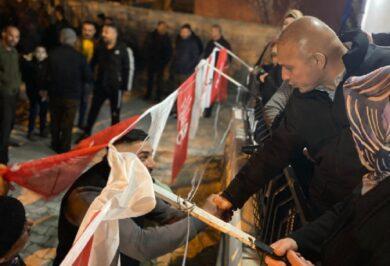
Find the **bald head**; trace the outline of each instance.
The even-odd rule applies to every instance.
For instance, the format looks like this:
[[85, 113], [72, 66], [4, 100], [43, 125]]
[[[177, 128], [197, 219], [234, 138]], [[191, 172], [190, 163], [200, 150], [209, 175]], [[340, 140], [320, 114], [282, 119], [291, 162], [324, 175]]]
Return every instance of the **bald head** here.
[[278, 42], [279, 45], [289, 44], [294, 46], [299, 49], [305, 53], [313, 53], [320, 52], [328, 56], [332, 55], [334, 53], [333, 49], [337, 49], [343, 46], [341, 42], [334, 31], [330, 27], [320, 20], [314, 17], [306, 16], [295, 21], [288, 26], [280, 35]]
[[322, 85], [327, 86], [328, 80], [333, 78], [334, 72], [340, 71], [340, 61], [342, 64], [342, 56], [346, 53], [346, 49], [335, 33], [330, 27], [320, 20], [313, 17], [305, 16], [291, 23], [280, 35], [277, 42], [279, 60], [284, 70], [284, 78], [289, 80], [292, 85], [298, 87], [301, 92], [306, 92], [311, 90], [318, 86]]
[[5, 27], [2, 33], [2, 40], [4, 45], [9, 48], [16, 47], [20, 39], [20, 33], [17, 27], [13, 26], [8, 26], [6, 27]]

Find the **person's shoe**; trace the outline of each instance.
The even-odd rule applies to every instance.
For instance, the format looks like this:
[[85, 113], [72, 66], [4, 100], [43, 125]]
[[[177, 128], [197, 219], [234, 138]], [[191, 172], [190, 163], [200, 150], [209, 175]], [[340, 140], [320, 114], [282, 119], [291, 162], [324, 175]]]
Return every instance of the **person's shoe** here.
[[40, 132], [39, 136], [43, 138], [47, 138], [49, 136], [49, 132], [46, 130], [44, 130]]
[[10, 141], [9, 142], [9, 146], [14, 147], [21, 147], [24, 143], [24, 142], [17, 140], [11, 137]]
[[50, 145], [50, 147], [54, 152], [59, 153], [59, 149], [58, 148], [56, 144], [55, 146], [52, 142]]
[[27, 136], [27, 138], [29, 141], [33, 141], [31, 142], [37, 141], [37, 139], [32, 133], [28, 133]]

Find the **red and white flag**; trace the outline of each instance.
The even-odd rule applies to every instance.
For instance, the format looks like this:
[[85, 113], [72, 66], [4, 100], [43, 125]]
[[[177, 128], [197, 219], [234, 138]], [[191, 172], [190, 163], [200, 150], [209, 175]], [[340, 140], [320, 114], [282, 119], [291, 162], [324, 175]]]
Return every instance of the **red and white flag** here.
[[194, 101], [195, 95], [195, 74], [193, 74], [178, 88], [177, 105], [177, 128], [178, 134], [176, 140], [172, 170], [172, 177], [174, 181], [183, 165], [187, 157], [188, 147], [188, 141], [191, 121], [192, 109]]
[[107, 184], [98, 197], [91, 204], [79, 228], [74, 244], [61, 264], [64, 266], [83, 266], [90, 265], [96, 266], [119, 265], [119, 262], [112, 261], [117, 255], [119, 244], [119, 227], [118, 220], [141, 216], [149, 212], [154, 208], [156, 203], [152, 179], [148, 170], [135, 154], [131, 153], [121, 153], [116, 150], [114, 146], [110, 145], [108, 156], [108, 161], [111, 169]]
[[215, 48], [207, 59], [207, 64], [205, 64], [203, 60], [199, 63], [195, 71], [196, 79], [195, 84], [195, 98], [192, 113], [191, 123], [190, 130], [190, 139], [194, 138], [197, 132], [200, 117], [201, 117], [205, 109], [211, 106], [211, 98], [212, 92], [211, 92], [213, 85], [214, 72], [211, 66], [214, 66], [215, 62], [215, 57], [217, 50], [219, 49]]
[[107, 147], [110, 141], [116, 136], [127, 132], [134, 128], [139, 118], [138, 114], [117, 124], [107, 128], [84, 140], [72, 150], [66, 153], [50, 156], [44, 158], [11, 165], [5, 172], [3, 177], [7, 180], [16, 183], [41, 195], [46, 198], [52, 198], [65, 190], [74, 182], [87, 167], [97, 152]]
[[[211, 100], [211, 104], [215, 102], [217, 100], [220, 102], [225, 101], [227, 98], [227, 87], [228, 83], [226, 79], [219, 73], [215, 71], [214, 74], [213, 84], [212, 91]], [[223, 48], [219, 50], [216, 66], [217, 69], [222, 72], [226, 69], [228, 61], [228, 54], [226, 49], [224, 48]]]

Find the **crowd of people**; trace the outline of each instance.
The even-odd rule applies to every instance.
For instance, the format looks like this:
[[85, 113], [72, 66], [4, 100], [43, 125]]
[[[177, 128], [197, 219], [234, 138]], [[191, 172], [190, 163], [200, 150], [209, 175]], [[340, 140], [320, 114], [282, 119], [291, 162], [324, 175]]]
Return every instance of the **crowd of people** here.
[[[96, 21], [87, 20], [82, 22], [79, 28], [72, 26], [66, 18], [63, 6], [55, 6], [53, 13], [53, 23], [44, 23], [38, 20], [38, 15], [29, 9], [18, 12], [2, 15], [9, 18], [3, 20], [2, 41], [0, 51], [2, 72], [1, 105], [4, 107], [1, 120], [0, 163], [7, 164], [9, 160], [8, 155], [8, 148], [15, 117], [15, 113], [20, 85], [24, 83], [29, 101], [29, 121], [26, 139], [36, 141], [35, 128], [36, 120], [39, 113], [39, 136], [44, 138], [51, 135], [51, 148], [58, 153], [69, 151], [73, 143], [91, 135], [93, 128], [103, 104], [107, 99], [110, 103], [112, 125], [119, 122], [123, 94], [132, 89], [136, 62], [133, 51], [120, 35], [122, 31], [111, 17], [106, 16], [102, 13], [98, 14]], [[169, 90], [176, 88], [191, 74], [202, 57], [209, 57], [216, 40], [230, 49], [230, 44], [222, 37], [222, 28], [218, 25], [212, 25], [210, 38], [205, 51], [201, 40], [187, 23], [180, 27], [178, 36], [173, 44], [168, 33], [168, 24], [164, 21], [159, 21], [155, 30], [149, 33], [144, 44], [144, 49], [147, 80], [145, 100], [162, 101], [166, 90], [164, 75], [169, 64]], [[82, 133], [80, 138], [72, 141], [72, 130], [75, 124]], [[25, 27], [27, 22], [33, 25], [33, 30], [27, 34]], [[50, 130], [47, 129], [47, 117], [50, 113]]]
[[[328, 26], [317, 18], [305, 16], [298, 10], [291, 10], [285, 15], [280, 33], [266, 47], [270, 54], [270, 63], [264, 63], [264, 51], [257, 63], [258, 92], [261, 96], [265, 119], [272, 132], [262, 149], [253, 154], [226, 189], [218, 195], [211, 195], [202, 208], [214, 215], [229, 220], [234, 210], [241, 208], [249, 198], [291, 163], [304, 178], [302, 186], [307, 186], [308, 204], [313, 213], [313, 221], [271, 245], [278, 256], [286, 256], [290, 264], [305, 266], [320, 263], [326, 265], [390, 265], [390, 182], [388, 178], [390, 170], [390, 104], [390, 48], [384, 47], [389, 38], [386, 34], [371, 35], [357, 29], [339, 36]], [[48, 111], [50, 115], [51, 148], [58, 153], [70, 151], [72, 143], [72, 129], [75, 123], [84, 133], [81, 138], [91, 135], [101, 107], [106, 100], [110, 101], [112, 125], [120, 121], [122, 94], [131, 88], [134, 71], [133, 51], [119, 38], [121, 31], [112, 18], [99, 14], [97, 22], [86, 21], [82, 23], [79, 35], [66, 19], [64, 9], [58, 5], [54, 10], [55, 21], [44, 29], [36, 30], [40, 37], [28, 34], [30, 41], [23, 40], [24, 31], [16, 18], [10, 19], [14, 24], [4, 25], [0, 47], [0, 136], [0, 163], [7, 164], [9, 139], [14, 124], [16, 104], [20, 86], [24, 81], [30, 105], [27, 138], [33, 141], [36, 118], [39, 112], [40, 122], [39, 135], [47, 138], [46, 120]], [[164, 73], [169, 69], [173, 88], [177, 88], [194, 70], [200, 59], [208, 57], [217, 42], [230, 49], [230, 45], [223, 36], [221, 25], [212, 25], [210, 41], [204, 46], [189, 24], [183, 24], [173, 44], [168, 33], [168, 24], [161, 20], [145, 41], [147, 85], [144, 99], [152, 99], [155, 90], [155, 100], [161, 101], [164, 96]], [[174, 209], [159, 199], [153, 211], [141, 217], [119, 221], [120, 242], [114, 266], [120, 259], [121, 265], [139, 265], [140, 261], [152, 259], [174, 250], [185, 242], [188, 224], [190, 224], [189, 240], [205, 228], [205, 224]], [[61, 204], [58, 231], [59, 242], [54, 265], [59, 265], [71, 247], [78, 229], [89, 206], [107, 184], [110, 167], [105, 156], [101, 161], [82, 174], [64, 195]], [[19, 201], [6, 195], [8, 184], [0, 176], [0, 265], [23, 265], [23, 260], [18, 255], [26, 243], [31, 225], [26, 219], [24, 207]], [[123, 152], [134, 152], [150, 172], [156, 167], [146, 132], [134, 129], [114, 143], [117, 150]], [[268, 265], [287, 265], [267, 256], [264, 262]], [[158, 223], [157, 227], [144, 226], [148, 219]], [[211, 107], [204, 115], [211, 116]]]

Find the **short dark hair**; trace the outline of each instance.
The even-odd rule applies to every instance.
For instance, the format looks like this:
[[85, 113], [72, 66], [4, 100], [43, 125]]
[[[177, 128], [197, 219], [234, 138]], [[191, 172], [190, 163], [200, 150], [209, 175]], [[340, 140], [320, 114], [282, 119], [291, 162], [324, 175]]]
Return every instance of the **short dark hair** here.
[[187, 29], [191, 31], [192, 31], [191, 25], [188, 23], [186, 23], [182, 25], [181, 28], [182, 29], [186, 28]]
[[104, 20], [106, 17], [104, 13], [99, 13], [97, 16], [99, 19]]
[[86, 20], [82, 22], [82, 25], [94, 25], [92, 26], [96, 27], [95, 23], [93, 21], [89, 20]]
[[63, 7], [64, 6], [58, 5], [56, 5], [54, 11], [59, 13], [63, 16], [65, 16], [65, 11]]
[[138, 141], [143, 141], [147, 139], [148, 135], [146, 132], [140, 129], [134, 129], [132, 130], [119, 139], [114, 143], [115, 145], [125, 143], [130, 143]]
[[119, 34], [119, 29], [116, 23], [112, 22], [107, 22], [103, 24], [103, 27], [109, 27], [115, 29]]
[[160, 22], [159, 20], [157, 24], [158, 26], [163, 24], [167, 25], [166, 21], [162, 21], [162, 19]]
[[218, 24], [214, 24], [213, 23], [212, 28], [214, 28], [218, 29], [221, 34], [222, 32], [222, 27]]
[[11, 28], [14, 28], [18, 30], [20, 29], [14, 24], [8, 24], [6, 25], [2, 28], [2, 32], [5, 32]]

